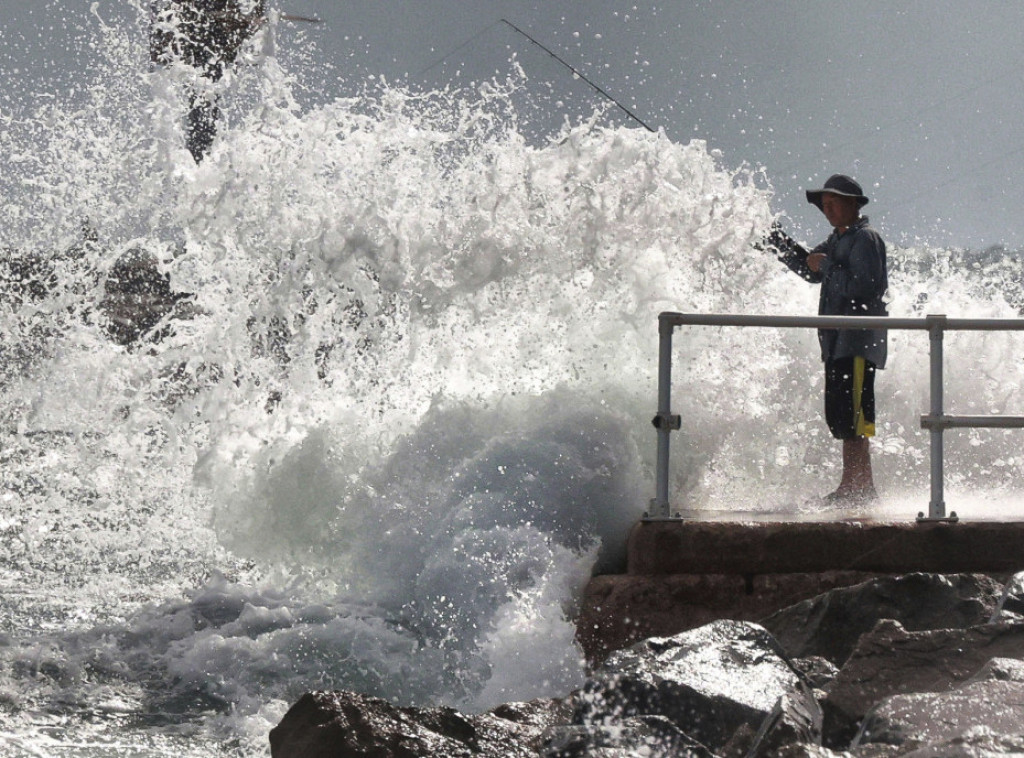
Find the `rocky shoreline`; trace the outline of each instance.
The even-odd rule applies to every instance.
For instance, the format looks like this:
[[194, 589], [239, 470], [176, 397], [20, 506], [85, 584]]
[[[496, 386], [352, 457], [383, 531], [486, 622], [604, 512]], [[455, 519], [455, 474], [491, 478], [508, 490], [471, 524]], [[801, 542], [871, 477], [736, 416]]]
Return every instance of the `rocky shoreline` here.
[[484, 714], [468, 715], [446, 708], [398, 708], [383, 700], [349, 692], [317, 692], [304, 695], [269, 734], [273, 758], [467, 756], [553, 758], [669, 758], [805, 758], [974, 757], [1024, 754], [1024, 575], [913, 573], [873, 578], [858, 584], [837, 588], [782, 609], [757, 623], [723, 619], [668, 637], [652, 637], [615, 652], [594, 668], [583, 687], [565, 698], [506, 704]]

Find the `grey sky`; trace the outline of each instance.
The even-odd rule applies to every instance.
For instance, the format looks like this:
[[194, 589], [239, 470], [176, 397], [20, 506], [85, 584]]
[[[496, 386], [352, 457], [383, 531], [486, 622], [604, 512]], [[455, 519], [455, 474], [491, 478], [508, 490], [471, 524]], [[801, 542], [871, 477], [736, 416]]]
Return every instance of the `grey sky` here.
[[[764, 166], [778, 194], [776, 208], [789, 214], [794, 235], [812, 241], [821, 235], [823, 219], [802, 197], [802, 188], [819, 185], [833, 171], [855, 174], [873, 200], [866, 210], [889, 240], [976, 247], [1002, 243], [1014, 249], [1024, 246], [1018, 208], [1024, 207], [1024, 185], [1017, 169], [1024, 152], [1024, 92], [1017, 82], [1024, 63], [1024, 4], [996, 2], [853, 0], [845, 3], [718, 0], [625, 3], [608, 0], [276, 0], [281, 11], [322, 17], [323, 25], [291, 28], [282, 35], [282, 46], [316, 44], [321, 62], [333, 67], [312, 96], [326, 99], [354, 93], [371, 74], [418, 84], [469, 81], [507, 74], [513, 53], [529, 78], [524, 95], [536, 107], [553, 113], [549, 123], [588, 112], [599, 98], [545, 53], [502, 23], [503, 17], [528, 32], [650, 124], [678, 142], [700, 137], [722, 152], [724, 166]], [[26, 11], [21, 0], [0, 0], [0, 107], [33, 91], [41, 75], [59, 80], [88, 64], [79, 26], [92, 24], [87, 0], [56, 0], [55, 6]], [[123, 4], [99, 0], [98, 11], [108, 19], [123, 14]]]

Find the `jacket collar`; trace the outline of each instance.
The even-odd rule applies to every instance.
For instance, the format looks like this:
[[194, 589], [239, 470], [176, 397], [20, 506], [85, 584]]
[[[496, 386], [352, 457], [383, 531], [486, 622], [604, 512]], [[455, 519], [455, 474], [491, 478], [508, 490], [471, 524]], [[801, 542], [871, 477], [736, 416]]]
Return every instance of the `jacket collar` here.
[[838, 237], [851, 232], [856, 231], [869, 225], [869, 220], [867, 216], [860, 216], [851, 226], [847, 227], [844, 232], [840, 233], [838, 229], [833, 229], [833, 234]]

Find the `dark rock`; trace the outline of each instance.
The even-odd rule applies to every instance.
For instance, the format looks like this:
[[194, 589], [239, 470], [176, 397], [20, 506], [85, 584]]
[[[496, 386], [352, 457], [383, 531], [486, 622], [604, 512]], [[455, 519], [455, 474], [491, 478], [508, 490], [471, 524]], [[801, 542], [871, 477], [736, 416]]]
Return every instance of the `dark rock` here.
[[782, 574], [748, 574], [607, 575], [594, 577], [586, 586], [576, 635], [589, 661], [593, 666], [603, 661], [610, 652], [624, 648], [645, 638], [671, 636], [722, 619], [757, 621], [798, 601], [815, 597], [830, 590], [863, 582], [877, 575], [851, 571], [825, 571], [820, 573]]
[[[1024, 721], [1024, 682], [990, 681], [971, 684], [950, 692], [897, 695], [887, 699], [870, 712], [853, 743], [853, 748], [863, 744], [880, 743], [898, 746], [904, 752], [928, 747], [932, 755], [980, 755], [980, 752], [946, 752], [956, 740], [966, 750], [966, 743], [975, 742], [973, 748], [981, 749], [999, 740], [1020, 746], [1024, 743], [1022, 728]], [[943, 752], [935, 752], [941, 745]]]
[[513, 702], [500, 705], [488, 712], [499, 718], [525, 726], [543, 729], [556, 724], [567, 724], [572, 716], [572, 707], [567, 699], [542, 698], [524, 702]]
[[54, 315], [52, 308], [46, 301], [58, 284], [54, 260], [50, 257], [0, 247], [0, 316], [10, 314], [14, 317], [8, 322], [5, 318], [3, 338], [0, 342], [0, 386], [4, 386], [10, 377], [29, 374], [40, 366], [41, 357], [51, 355], [51, 343], [61, 332], [60, 319]]
[[997, 756], [1024, 756], [1024, 735], [1019, 734], [1011, 735], [990, 734], [985, 727], [977, 727], [968, 731], [963, 735], [943, 743], [930, 745], [908, 753], [902, 752], [898, 754], [907, 758], [993, 758]]
[[[781, 747], [772, 758], [849, 758], [852, 754], [848, 752], [837, 753], [827, 748], [818, 745], [800, 743], [796, 744], [792, 744]], [[893, 753], [888, 751], [884, 756], [880, 755], [876, 758], [886, 758]], [[868, 758], [867, 753], [862, 756], [858, 753], [858, 758]]]
[[572, 717], [573, 711], [569, 698], [561, 699], [542, 698], [524, 702], [515, 702], [503, 704], [488, 712], [495, 717], [523, 726], [527, 737], [526, 745], [532, 749], [540, 751], [545, 731], [558, 725], [568, 725]]
[[398, 708], [384, 700], [348, 692], [310, 692], [301, 698], [270, 733], [271, 754], [273, 758], [413, 758], [443, 756], [458, 758], [481, 756], [489, 758], [535, 758], [536, 750], [530, 743], [539, 744], [542, 727], [502, 719], [492, 713], [475, 716], [464, 715], [450, 708]]
[[12, 311], [27, 304], [36, 303], [44, 299], [57, 285], [57, 277], [52, 260], [38, 254], [26, 253], [7, 248], [0, 251], [0, 305]]
[[105, 318], [104, 325], [109, 338], [124, 346], [132, 345], [145, 337], [153, 341], [158, 341], [167, 335], [168, 329], [154, 330], [166, 317], [189, 318], [195, 315], [195, 307], [186, 302], [192, 295], [171, 290], [169, 275], [161, 270], [160, 264], [155, 255], [141, 248], [133, 248], [120, 256], [111, 268], [104, 284], [104, 294], [99, 307]]
[[825, 745], [834, 746], [852, 738], [858, 724], [873, 706], [894, 695], [913, 693], [945, 692], [964, 684], [993, 658], [1024, 658], [1024, 624], [1001, 623], [984, 625], [961, 630], [950, 629], [913, 632], [905, 630], [897, 621], [881, 621], [870, 633], [864, 635], [830, 687], [825, 705]]
[[798, 684], [799, 678], [790, 666], [777, 642], [761, 627], [749, 622], [719, 621], [670, 638], [652, 638], [612, 655], [587, 683], [578, 697], [574, 724], [618, 726], [626, 718], [647, 715], [664, 715], [683, 732], [715, 752], [726, 744], [741, 725], [759, 726], [772, 710], [779, 698]]
[[808, 658], [794, 658], [790, 662], [795, 671], [812, 687], [819, 690], [824, 689], [838, 676], [839, 669], [827, 659], [819, 656], [812, 656]]
[[714, 754], [704, 746], [681, 731], [669, 720], [661, 716], [642, 716], [625, 719], [617, 726], [577, 725], [555, 727], [548, 730], [545, 734], [539, 754], [542, 758], [633, 758], [639, 754], [649, 758], [715, 758]]
[[1013, 575], [1007, 582], [994, 612], [990, 620], [993, 622], [1004, 621], [1024, 620], [1024, 572]]
[[747, 754], [747, 758], [774, 758], [783, 746], [797, 743], [820, 744], [822, 735], [823, 713], [811, 689], [806, 684], [800, 683], [795, 688], [780, 697], [754, 737]]
[[735, 731], [726, 744], [716, 750], [717, 755], [721, 758], [745, 758], [750, 750], [754, 742], [757, 735], [757, 727], [744, 723]]
[[861, 635], [869, 631], [882, 619], [893, 619], [909, 630], [965, 628], [987, 623], [998, 604], [1004, 588], [992, 578], [978, 574], [955, 574], [949, 575], [916, 573], [901, 576], [881, 577], [850, 587], [836, 589], [814, 598], [796, 604], [764, 619], [762, 623], [776, 638], [790, 656], [797, 658], [820, 656], [839, 666], [846, 661]]
[[968, 680], [967, 684], [991, 681], [1008, 681], [1024, 683], [1024, 661], [1006, 658], [994, 658], [987, 663], [973, 676]]

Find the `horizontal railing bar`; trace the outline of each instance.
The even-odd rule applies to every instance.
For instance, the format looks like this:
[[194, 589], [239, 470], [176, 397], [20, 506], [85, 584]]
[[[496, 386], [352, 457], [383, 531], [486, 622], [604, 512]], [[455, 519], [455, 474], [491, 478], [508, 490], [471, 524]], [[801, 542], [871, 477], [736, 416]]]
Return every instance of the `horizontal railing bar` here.
[[950, 318], [943, 323], [943, 328], [947, 330], [958, 330], [995, 331], [1000, 330], [1017, 331], [1024, 330], [1024, 319], [972, 319]]
[[672, 340], [675, 327], [684, 325], [835, 329], [921, 330], [930, 332], [930, 413], [921, 417], [921, 427], [931, 430], [931, 484], [932, 496], [927, 520], [920, 512], [918, 522], [957, 521], [955, 511], [946, 518], [942, 487], [943, 479], [942, 440], [946, 428], [1024, 428], [1024, 416], [957, 416], [944, 414], [942, 373], [944, 332], [956, 330], [991, 331], [1024, 331], [1024, 318], [1010, 319], [988, 318], [950, 318], [941, 314], [930, 314], [922, 318], [875, 316], [785, 316], [734, 314], [698, 314], [666, 311], [659, 314], [659, 346], [658, 413], [653, 422], [658, 432], [658, 457], [656, 473], [656, 497], [651, 501], [652, 511], [645, 518], [670, 518], [668, 491], [669, 441], [671, 430], [680, 428], [678, 416], [671, 413], [671, 364]]
[[660, 319], [674, 326], [688, 325], [770, 327], [793, 328], [803, 327], [822, 328], [843, 328], [905, 330], [928, 330], [940, 325], [943, 330], [1001, 330], [1024, 331], [1024, 319], [1004, 319], [986, 318], [972, 319], [935, 316], [927, 318], [888, 317], [880, 316], [785, 316], [730, 314], [700, 314], [673, 312], [661, 312]]
[[926, 429], [937, 428], [1024, 428], [1024, 416], [979, 416], [943, 415], [937, 418], [930, 415], [921, 415], [921, 426]]

